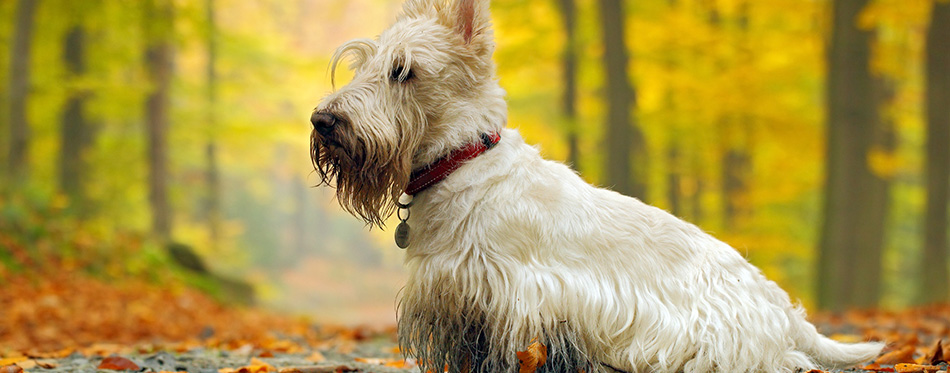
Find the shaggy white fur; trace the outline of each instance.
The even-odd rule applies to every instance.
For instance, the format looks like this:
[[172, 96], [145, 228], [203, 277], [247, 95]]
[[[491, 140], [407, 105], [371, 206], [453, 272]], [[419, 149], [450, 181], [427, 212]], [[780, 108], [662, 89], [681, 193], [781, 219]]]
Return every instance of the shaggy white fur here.
[[[555, 343], [555, 349], [574, 356], [565, 359], [569, 366], [579, 361], [591, 371], [604, 370], [600, 363], [625, 371], [742, 372], [746, 371], [785, 372], [801, 368], [843, 368], [874, 357], [882, 349], [880, 343], [844, 345], [821, 336], [804, 318], [804, 311], [791, 303], [787, 294], [742, 257], [736, 250], [688, 223], [636, 199], [591, 186], [564, 165], [544, 159], [513, 130], [503, 130], [500, 145], [462, 167], [443, 182], [416, 197], [410, 222], [413, 246], [406, 253], [411, 275], [400, 304], [400, 340], [420, 356], [437, 361], [442, 349], [455, 348], [469, 327], [481, 329], [489, 349], [491, 367], [509, 367], [517, 362], [512, 354], [540, 335]], [[472, 316], [458, 320], [450, 316], [459, 313]]]
[[788, 295], [731, 247], [681, 219], [629, 197], [589, 185], [565, 165], [544, 159], [512, 129], [505, 129], [507, 112], [504, 93], [495, 80], [491, 56], [494, 45], [486, 0], [408, 0], [398, 21], [374, 40], [363, 39], [345, 44], [335, 55], [333, 66], [346, 55], [354, 56], [355, 77], [349, 84], [327, 97], [315, 111], [312, 158], [325, 183], [336, 182], [340, 204], [369, 223], [378, 223], [393, 211], [393, 201], [405, 187], [409, 173], [490, 132], [501, 132], [500, 144], [464, 165], [441, 182], [415, 196], [411, 210], [410, 246], [405, 255], [411, 275], [399, 302], [399, 341], [407, 354], [418, 359], [423, 371], [483, 372], [518, 371], [516, 351], [523, 350], [536, 338], [549, 347], [549, 358], [540, 371], [789, 372], [799, 369], [848, 367], [873, 357], [882, 349], [881, 343], [841, 344], [819, 334]]

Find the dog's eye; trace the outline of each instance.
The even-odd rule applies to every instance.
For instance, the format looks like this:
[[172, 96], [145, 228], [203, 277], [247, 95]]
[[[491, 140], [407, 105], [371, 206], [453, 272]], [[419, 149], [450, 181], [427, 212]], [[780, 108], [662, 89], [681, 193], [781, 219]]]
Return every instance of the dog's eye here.
[[415, 76], [411, 68], [408, 68], [401, 65], [397, 65], [392, 69], [390, 77], [391, 81], [401, 83], [411, 79]]

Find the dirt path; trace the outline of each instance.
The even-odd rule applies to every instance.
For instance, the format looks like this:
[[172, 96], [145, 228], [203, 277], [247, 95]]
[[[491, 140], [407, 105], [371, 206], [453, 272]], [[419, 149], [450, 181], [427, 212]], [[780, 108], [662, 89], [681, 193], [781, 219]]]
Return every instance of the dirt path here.
[[[350, 345], [353, 350], [346, 354], [333, 350], [310, 350], [293, 353], [281, 353], [263, 352], [249, 346], [232, 350], [207, 349], [202, 347], [180, 352], [167, 351], [118, 353], [108, 355], [113, 358], [106, 361], [107, 356], [88, 356], [78, 351], [61, 358], [33, 358], [25, 357], [1, 359], [24, 368], [25, 372], [48, 373], [95, 372], [104, 363], [139, 372], [246, 373], [275, 372], [291, 372], [298, 371], [302, 373], [335, 372], [367, 372], [390, 373], [419, 371], [415, 365], [402, 359], [394, 351], [395, 344], [384, 339], [377, 339]], [[0, 369], [2, 373], [14, 373], [16, 368]]]
[[[128, 359], [132, 371], [147, 372], [258, 373], [298, 370], [302, 373], [333, 372], [419, 372], [417, 365], [400, 357], [395, 347], [395, 328], [372, 329], [317, 325], [310, 321], [278, 315], [255, 309], [241, 309], [224, 306], [195, 291], [184, 288], [157, 287], [144, 283], [126, 282], [114, 283], [78, 276], [17, 277], [5, 280], [0, 287], [0, 373], [96, 372], [105, 358], [113, 356]], [[883, 367], [873, 371], [895, 371], [894, 365], [900, 363], [927, 363], [928, 367], [919, 371], [947, 371], [946, 357], [950, 357], [950, 347], [939, 341], [950, 341], [950, 305], [937, 305], [898, 311], [875, 310], [819, 315], [812, 318], [819, 330], [837, 340], [855, 342], [863, 340], [886, 341], [889, 346], [878, 359]]]
[[[78, 351], [61, 358], [34, 358], [24, 357], [0, 359], [0, 373], [46, 373], [103, 372], [124, 368], [128, 371], [143, 372], [240, 373], [264, 373], [268, 372], [297, 373], [373, 372], [384, 373], [418, 372], [418, 367], [410, 361], [403, 360], [395, 351], [395, 344], [387, 338], [377, 338], [343, 346], [348, 350], [345, 354], [333, 348], [324, 350], [315, 349], [290, 353], [274, 353], [253, 348], [249, 345], [233, 350], [211, 349], [200, 347], [184, 351], [127, 352], [100, 356], [88, 356]], [[896, 371], [937, 373], [946, 373], [948, 367], [945, 362], [917, 370], [909, 369]], [[872, 370], [852, 369], [833, 372], [895, 372], [894, 365], [884, 365]], [[16, 366], [8, 365], [13, 362]]]

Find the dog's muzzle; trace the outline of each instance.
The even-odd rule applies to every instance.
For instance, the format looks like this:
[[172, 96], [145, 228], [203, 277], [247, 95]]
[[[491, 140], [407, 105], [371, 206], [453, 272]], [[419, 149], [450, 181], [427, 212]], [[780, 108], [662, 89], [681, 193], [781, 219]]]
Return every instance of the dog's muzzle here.
[[314, 128], [320, 135], [325, 136], [329, 135], [333, 131], [334, 127], [338, 124], [339, 118], [327, 112], [320, 112], [314, 111], [311, 116], [311, 122]]

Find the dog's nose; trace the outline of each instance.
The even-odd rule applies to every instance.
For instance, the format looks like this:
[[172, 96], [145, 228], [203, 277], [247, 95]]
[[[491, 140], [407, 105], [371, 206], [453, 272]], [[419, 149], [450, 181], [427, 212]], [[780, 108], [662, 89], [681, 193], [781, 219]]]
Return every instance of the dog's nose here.
[[313, 112], [311, 116], [311, 122], [315, 130], [322, 135], [326, 135], [330, 133], [335, 125], [337, 124], [338, 119], [333, 115], [329, 113], [323, 112]]

